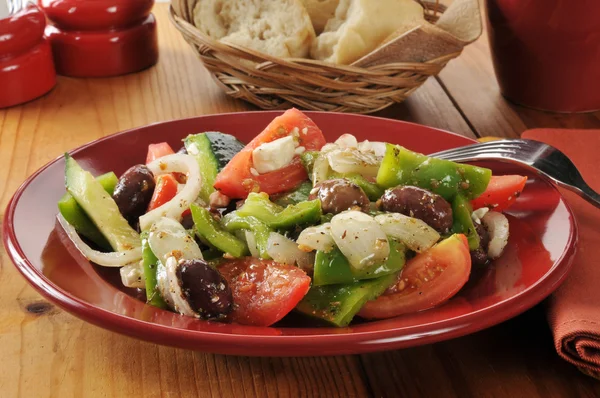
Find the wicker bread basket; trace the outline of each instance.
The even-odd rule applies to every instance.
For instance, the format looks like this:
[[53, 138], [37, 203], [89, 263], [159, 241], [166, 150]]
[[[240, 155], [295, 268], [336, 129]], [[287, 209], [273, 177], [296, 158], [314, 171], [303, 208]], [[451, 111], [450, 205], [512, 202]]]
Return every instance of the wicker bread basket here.
[[433, 24], [416, 25], [402, 35], [350, 65], [338, 65], [310, 59], [278, 58], [246, 48], [221, 42], [207, 36], [193, 25], [193, 10], [198, 0], [173, 0], [169, 17], [216, 80], [225, 90], [228, 95], [245, 100], [263, 109], [274, 110], [285, 109], [294, 106], [310, 110], [363, 113], [372, 113], [404, 100], [429, 77], [437, 75], [448, 62], [460, 54], [464, 46], [475, 40], [481, 33], [481, 24], [477, 0], [455, 0], [448, 9], [437, 1], [419, 1], [425, 10], [425, 19]]

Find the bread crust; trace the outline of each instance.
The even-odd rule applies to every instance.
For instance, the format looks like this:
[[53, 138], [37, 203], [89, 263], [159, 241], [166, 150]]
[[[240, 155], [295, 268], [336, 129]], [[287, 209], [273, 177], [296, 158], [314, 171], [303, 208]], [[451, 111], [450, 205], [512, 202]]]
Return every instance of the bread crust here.
[[314, 28], [317, 35], [323, 31], [328, 20], [334, 17], [336, 9], [338, 5], [340, 0], [302, 0], [302, 2], [306, 8], [312, 22]]
[[413, 0], [340, 0], [334, 16], [327, 23], [324, 30], [313, 43], [311, 50], [312, 58], [338, 64], [350, 64], [377, 48], [386, 38], [392, 34], [408, 20], [424, 19], [423, 7]]

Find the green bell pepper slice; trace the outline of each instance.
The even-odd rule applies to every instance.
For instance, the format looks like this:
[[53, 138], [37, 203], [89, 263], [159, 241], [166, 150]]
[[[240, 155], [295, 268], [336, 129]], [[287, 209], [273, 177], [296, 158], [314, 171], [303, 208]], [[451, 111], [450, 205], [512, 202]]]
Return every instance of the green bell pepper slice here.
[[400, 271], [405, 265], [406, 258], [405, 254], [406, 250], [404, 245], [394, 240], [390, 239], [390, 254], [386, 262], [363, 269], [358, 270], [351, 266], [346, 258], [337, 247], [329, 252], [317, 251], [315, 259], [313, 278], [313, 286], [319, 286], [337, 284], [347, 284], [363, 280], [376, 278]]
[[306, 295], [297, 306], [296, 310], [308, 316], [320, 319], [330, 324], [340, 327], [347, 326], [364, 305], [367, 301], [375, 299], [382, 294], [385, 290], [396, 282], [397, 278], [397, 273], [395, 273], [374, 279], [366, 280], [349, 284], [318, 286], [312, 286]]
[[258, 251], [261, 259], [272, 259], [267, 252], [269, 235], [273, 231], [267, 225], [256, 218], [252, 216], [247, 216], [243, 217], [238, 214], [239, 210], [227, 214], [221, 219], [221, 224], [225, 230], [231, 233], [240, 230], [248, 230], [254, 233], [254, 234]]
[[313, 186], [310, 181], [306, 181], [299, 185], [295, 190], [279, 195], [273, 197], [272, 200], [277, 205], [284, 207], [297, 204], [301, 202], [308, 201], [309, 196]]
[[308, 175], [311, 175], [315, 161], [320, 154], [320, 151], [305, 151], [300, 155], [300, 159]]
[[213, 248], [209, 248], [207, 249], [202, 251], [202, 254], [205, 261], [206, 261], [212, 266], [211, 264], [216, 261], [219, 261], [223, 259], [223, 252], [217, 249]]
[[466, 235], [469, 245], [469, 250], [474, 250], [478, 248], [480, 244], [480, 238], [475, 228], [475, 226], [471, 216], [473, 210], [469, 201], [463, 195], [457, 195], [452, 202], [453, 218], [453, 224], [452, 231], [455, 233], [461, 233]]
[[321, 204], [320, 200], [304, 201], [284, 208], [270, 201], [269, 196], [265, 193], [250, 193], [241, 208], [237, 210], [237, 214], [242, 217], [252, 216], [272, 228], [279, 229], [291, 229], [303, 224], [313, 224], [318, 222], [322, 214], [321, 208]]
[[491, 177], [492, 172], [488, 169], [465, 164], [461, 164], [445, 160], [429, 157], [409, 150], [400, 146], [390, 144], [386, 144], [386, 152], [377, 176], [377, 184], [386, 189], [400, 185], [408, 185], [417, 186], [431, 191], [450, 201], [459, 194], [468, 199], [473, 199], [481, 195], [486, 189]]
[[148, 242], [148, 232], [146, 231], [141, 233], [142, 245], [142, 259], [145, 282], [147, 303], [153, 306], [161, 308], [168, 308], [166, 303], [160, 294], [157, 287], [157, 268], [159, 261], [152, 251]]
[[[78, 233], [84, 236], [104, 250], [112, 251], [111, 245], [70, 193], [66, 192], [58, 202], [59, 211], [66, 221], [73, 226]], [[99, 176], [95, 179], [100, 183], [106, 192], [112, 195], [118, 182], [117, 176], [112, 171]]]
[[320, 222], [319, 220], [318, 224], [323, 224], [331, 222], [332, 218], [333, 218], [334, 214], [330, 213], [325, 213], [327, 214], [323, 214], [320, 218]]
[[192, 202], [190, 208], [195, 228], [196, 233], [208, 241], [211, 245], [225, 253], [237, 258], [242, 257], [248, 254], [248, 249], [246, 244], [228, 231], [224, 230], [221, 226], [210, 214], [208, 210]]

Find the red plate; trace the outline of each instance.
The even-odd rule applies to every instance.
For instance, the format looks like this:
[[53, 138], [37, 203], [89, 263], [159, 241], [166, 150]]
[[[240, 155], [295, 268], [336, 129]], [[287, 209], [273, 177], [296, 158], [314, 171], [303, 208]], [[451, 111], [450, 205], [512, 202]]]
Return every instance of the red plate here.
[[[223, 354], [274, 356], [301, 356], [360, 353], [426, 344], [471, 333], [506, 320], [535, 305], [557, 288], [571, 267], [576, 239], [576, 227], [570, 209], [555, 187], [543, 178], [531, 175], [523, 194], [511, 211], [511, 237], [505, 254], [489, 267], [474, 271], [466, 287], [445, 305], [430, 310], [381, 321], [355, 323], [345, 329], [312, 327], [296, 316], [275, 327], [253, 327], [202, 321], [154, 308], [135, 298], [135, 292], [119, 287], [117, 270], [92, 266], [69, 242], [55, 220], [57, 209], [56, 203], [64, 192], [64, 160], [60, 158], [45, 166], [33, 175], [18, 189], [7, 208], [3, 227], [5, 248], [19, 270], [41, 294], [64, 309], [89, 322], [117, 332], [158, 343]], [[73, 151], [73, 156], [86, 168], [97, 174], [113, 171], [119, 174], [135, 163], [144, 163], [148, 144], [167, 140], [175, 150], [186, 135], [203, 131], [220, 131], [236, 135], [243, 141], [249, 141], [280, 112], [252, 112], [235, 114], [206, 116], [151, 125], [101, 139]], [[356, 115], [308, 112], [330, 141], [345, 133], [355, 134], [358, 138], [398, 143], [417, 151], [428, 153], [470, 143], [469, 139], [439, 130], [404, 122]], [[497, 163], [489, 163], [496, 173], [526, 173], [521, 169]]]

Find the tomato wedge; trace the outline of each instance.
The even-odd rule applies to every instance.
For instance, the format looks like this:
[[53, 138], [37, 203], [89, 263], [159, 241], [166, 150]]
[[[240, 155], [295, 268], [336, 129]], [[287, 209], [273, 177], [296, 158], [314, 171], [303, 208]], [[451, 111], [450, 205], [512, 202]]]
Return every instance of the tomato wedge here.
[[232, 159], [216, 177], [214, 187], [231, 198], [245, 198], [251, 192], [265, 192], [269, 194], [273, 194], [290, 190], [308, 178], [307, 174], [298, 156], [296, 156], [290, 164], [278, 170], [260, 175], [254, 175], [251, 171], [253, 165], [252, 160], [252, 151], [262, 144], [290, 135], [294, 131], [298, 131], [299, 144], [308, 151], [321, 149], [326, 142], [321, 131], [312, 120], [297, 109], [293, 108], [273, 120], [267, 127], [238, 153]]
[[152, 144], [148, 145], [148, 151], [146, 161], [146, 165], [153, 161], [164, 156], [169, 155], [175, 153], [169, 144], [165, 142], [160, 143]]
[[148, 208], [148, 212], [152, 210], [159, 207], [165, 203], [171, 200], [177, 193], [178, 186], [178, 182], [172, 174], [165, 174], [158, 177], [155, 189]]
[[446, 239], [408, 261], [396, 284], [391, 287], [381, 296], [374, 300], [367, 302], [358, 315], [362, 317], [372, 319], [387, 318], [428, 309], [446, 301], [456, 294], [468, 280], [471, 268], [471, 261], [467, 239], [463, 234], [455, 234]]
[[492, 210], [501, 212], [510, 207], [520, 195], [524, 188], [527, 180], [527, 176], [513, 175], [507, 175], [503, 176], [492, 176], [490, 181], [484, 193], [477, 198], [471, 201], [473, 209], [488, 207]]
[[269, 326], [280, 320], [296, 306], [309, 290], [311, 279], [305, 272], [296, 267], [277, 263], [271, 260], [263, 260], [251, 257], [246, 257], [239, 259], [228, 261], [219, 266], [218, 270], [228, 282], [232, 291], [235, 306], [232, 316], [232, 320], [244, 325]]

